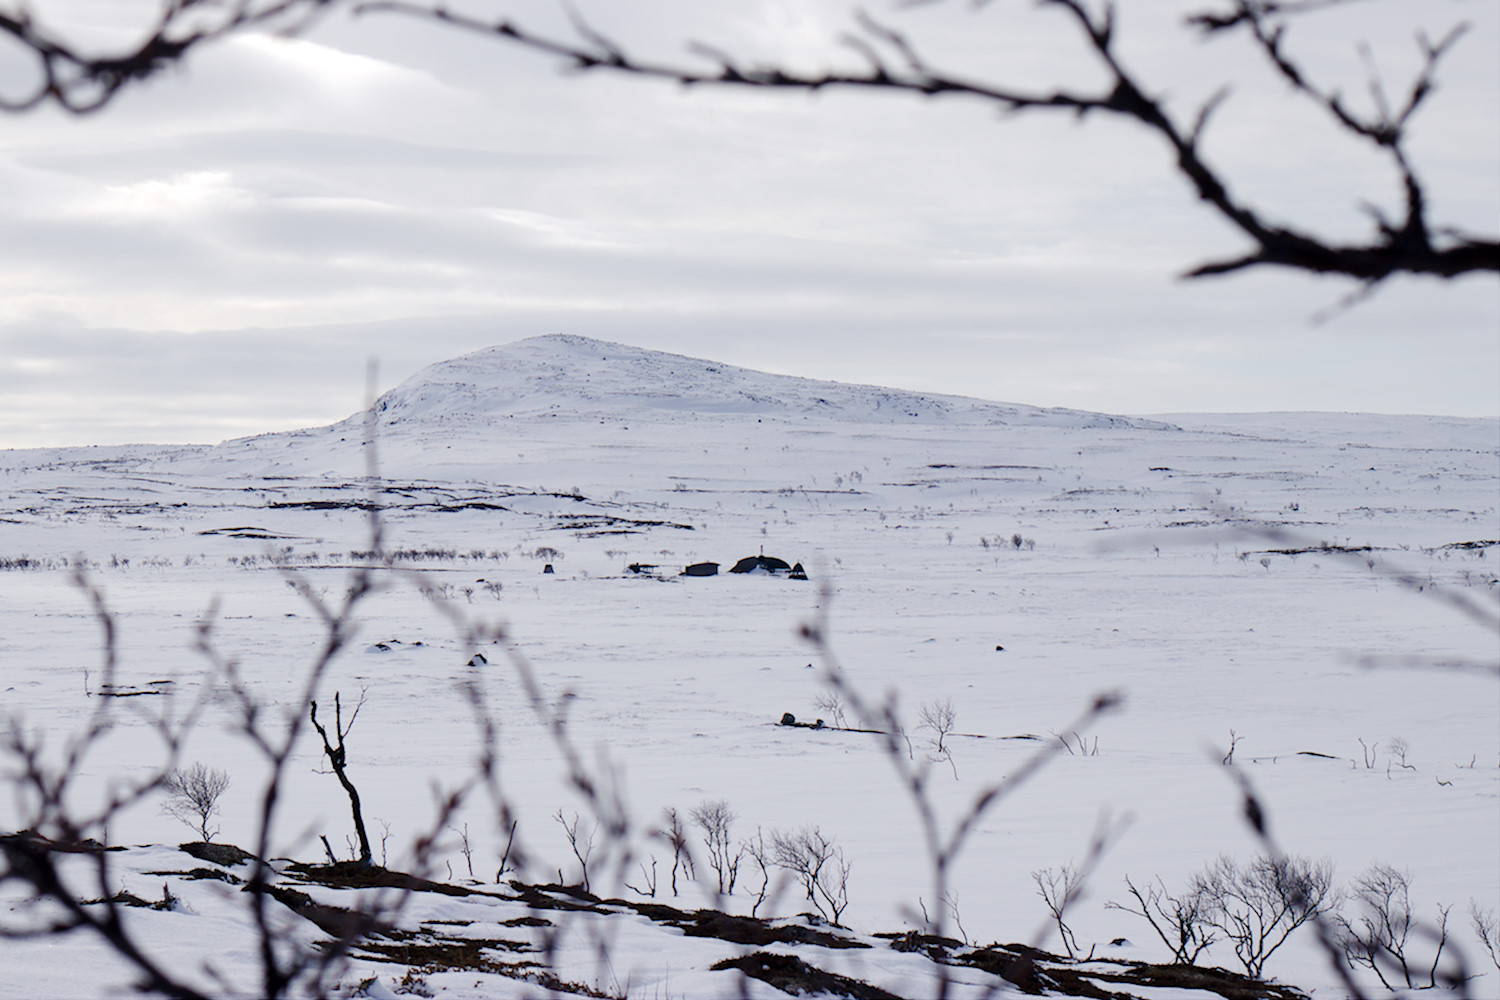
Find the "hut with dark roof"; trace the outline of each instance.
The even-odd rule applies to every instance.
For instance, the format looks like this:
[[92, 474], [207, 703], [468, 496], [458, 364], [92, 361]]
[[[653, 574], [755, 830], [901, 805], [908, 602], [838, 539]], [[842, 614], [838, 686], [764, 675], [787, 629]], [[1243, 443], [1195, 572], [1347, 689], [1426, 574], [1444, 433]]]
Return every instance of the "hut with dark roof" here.
[[761, 554], [756, 556], [742, 558], [728, 571], [732, 573], [772, 573], [789, 572], [791, 568], [790, 564], [778, 558]]

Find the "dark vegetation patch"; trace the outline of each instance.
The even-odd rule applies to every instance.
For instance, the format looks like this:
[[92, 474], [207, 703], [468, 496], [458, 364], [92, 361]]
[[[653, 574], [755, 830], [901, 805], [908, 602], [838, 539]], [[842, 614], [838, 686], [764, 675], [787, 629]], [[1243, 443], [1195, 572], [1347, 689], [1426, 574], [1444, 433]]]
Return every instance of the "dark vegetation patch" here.
[[243, 884], [243, 880], [228, 872], [212, 869], [199, 867], [184, 871], [147, 871], [142, 874], [154, 876], [174, 876], [178, 878], [189, 880], [196, 880], [213, 879], [235, 885]]
[[82, 901], [82, 905], [95, 905], [107, 903], [161, 911], [171, 910], [176, 901], [163, 884], [163, 898], [156, 901], [149, 901], [135, 895], [123, 889], [112, 896]]
[[999, 976], [1029, 995], [1061, 994], [1094, 1000], [1135, 1000], [1140, 994], [1114, 991], [1101, 984], [1130, 988], [1160, 988], [1193, 989], [1217, 994], [1227, 1000], [1307, 1000], [1306, 995], [1290, 987], [1268, 983], [1223, 969], [1179, 964], [1163, 965], [1133, 961], [1075, 962], [1026, 945], [994, 945], [953, 956], [951, 962], [972, 966]]
[[889, 940], [891, 949], [900, 952], [921, 952], [935, 961], [945, 961], [948, 952], [963, 947], [963, 943], [954, 939], [925, 933], [915, 930], [911, 930], [904, 932], [892, 932], [876, 933], [875, 937]]
[[593, 913], [607, 915], [612, 912], [603, 906], [603, 900], [577, 887], [552, 884], [533, 886], [513, 880], [509, 885], [517, 894], [517, 898], [533, 910], [550, 910]]
[[225, 536], [244, 539], [277, 540], [286, 540], [294, 537], [275, 533], [267, 529], [255, 526], [238, 526], [203, 530], [196, 533], [202, 536]]
[[422, 975], [442, 972], [461, 971], [493, 974], [534, 984], [550, 992], [604, 998], [610, 996], [586, 984], [562, 980], [541, 964], [532, 960], [504, 961], [493, 953], [531, 952], [536, 949], [528, 942], [489, 938], [442, 938], [429, 934], [389, 931], [357, 945], [351, 951], [352, 957], [407, 966]]
[[354, 940], [376, 929], [372, 920], [366, 915], [350, 909], [316, 902], [308, 894], [283, 886], [271, 885], [264, 889], [267, 894], [336, 939], [342, 941]]
[[1045, 467], [1030, 465], [1004, 464], [978, 464], [931, 463], [926, 466], [931, 469], [967, 469], [990, 470], [1020, 470], [1049, 471], [1051, 467]]
[[1500, 540], [1472, 540], [1467, 541], [1448, 543], [1437, 548], [1441, 550], [1472, 550], [1483, 549], [1495, 546], [1500, 546]]
[[24, 830], [18, 832], [0, 835], [0, 849], [7, 855], [14, 853], [39, 857], [49, 853], [84, 853], [95, 854], [106, 851], [123, 851], [127, 848], [120, 846], [107, 846], [92, 838], [85, 838], [73, 841], [59, 841], [48, 838], [31, 830]]
[[673, 488], [674, 493], [726, 494], [747, 496], [762, 495], [788, 497], [803, 495], [821, 495], [847, 497], [869, 495], [864, 491], [849, 488], [841, 489], [796, 488], [790, 487], [749, 489], [733, 488], [684, 488], [680, 486]]
[[799, 924], [780, 924], [764, 919], [732, 915], [709, 909], [686, 911], [661, 903], [599, 898], [578, 887], [553, 884], [534, 886], [514, 881], [510, 884], [520, 900], [533, 910], [553, 910], [595, 913], [608, 916], [623, 910], [631, 911], [660, 924], [681, 930], [686, 936], [712, 938], [732, 943], [757, 946], [776, 944], [806, 944], [833, 949], [859, 949], [871, 947], [866, 943]]
[[342, 509], [366, 511], [375, 511], [383, 506], [370, 501], [358, 499], [340, 499], [333, 500], [279, 501], [268, 502], [266, 506], [273, 509], [294, 509], [323, 510]]
[[511, 509], [501, 504], [488, 501], [477, 501], [472, 501], [444, 504], [421, 505], [423, 509], [429, 509], [436, 512], [454, 512], [466, 510], [480, 510], [507, 511]]
[[174, 681], [167, 679], [151, 680], [143, 686], [131, 686], [108, 684], [103, 685], [90, 693], [96, 696], [120, 698], [142, 696], [156, 696], [165, 694]]
[[864, 982], [818, 969], [792, 955], [757, 952], [739, 958], [725, 959], [710, 967], [717, 971], [737, 969], [749, 977], [762, 981], [790, 995], [828, 995], [855, 998], [859, 1000], [900, 1000], [896, 995]]
[[588, 535], [631, 533], [654, 527], [666, 527], [682, 530], [695, 530], [693, 525], [661, 520], [636, 519], [604, 514], [558, 514], [553, 527], [559, 530], [578, 531]]
[[425, 891], [451, 896], [483, 895], [500, 898], [497, 893], [432, 881], [359, 861], [342, 861], [329, 865], [313, 865], [294, 862], [287, 867], [286, 873], [307, 882], [335, 888], [362, 888], [385, 887], [416, 891]]
[[1144, 963], [1126, 963], [1127, 968], [1121, 971], [1102, 971], [1080, 970], [1080, 974], [1103, 981], [1127, 986], [1187, 989], [1195, 989], [1215, 993], [1227, 1000], [1307, 1000], [1306, 994], [1290, 987], [1264, 982], [1224, 969], [1176, 964], [1161, 965]]
[[645, 903], [611, 900], [612, 904], [625, 906], [655, 922], [680, 929], [686, 936], [712, 938], [743, 945], [762, 946], [773, 944], [807, 944], [833, 949], [869, 949], [868, 944], [798, 924], [777, 924], [756, 918], [736, 916], [713, 910], [701, 909], [690, 913], [661, 904]]
[[227, 867], [233, 867], [248, 861], [255, 860], [255, 856], [233, 845], [198, 842], [191, 842], [178, 845], [180, 850], [198, 859]]
[[482, 971], [491, 963], [483, 954], [485, 950], [515, 954], [537, 951], [531, 942], [499, 938], [482, 938], [446, 937], [427, 932], [401, 931], [393, 928], [360, 943], [359, 949], [401, 964], [430, 966], [451, 969]]
[[1026, 994], [1037, 995], [1066, 992], [1070, 995], [1105, 1000], [1129, 1000], [1123, 995], [1105, 991], [1085, 980], [1066, 984], [1053, 974], [1053, 968], [1043, 968], [1043, 963], [1050, 965], [1066, 962], [1062, 958], [1029, 946], [993, 944], [987, 947], [955, 956], [952, 961], [977, 968], [1010, 982]]
[[[510, 883], [508, 893], [436, 882], [373, 865], [347, 861], [324, 865], [289, 863], [283, 876], [336, 889], [384, 887], [452, 896], [483, 896], [521, 903], [533, 912], [501, 921], [484, 921], [490, 935], [463, 937], [476, 922], [458, 919], [424, 920], [416, 931], [382, 926], [360, 911], [316, 901], [306, 893], [284, 883], [265, 887], [267, 894], [339, 941], [353, 942], [353, 957], [403, 965], [420, 973], [463, 971], [500, 975], [560, 993], [603, 997], [595, 987], [561, 980], [542, 963], [537, 942], [498, 936], [495, 928], [552, 928], [545, 911], [589, 913], [607, 917], [631, 912], [690, 936], [755, 948], [804, 945], [827, 949], [869, 949], [869, 942], [798, 922], [732, 915], [709, 909], [686, 911], [661, 903], [600, 898], [575, 885]], [[1200, 990], [1228, 1000], [1308, 1000], [1305, 994], [1291, 987], [1265, 983], [1224, 969], [1115, 960], [1074, 961], [1020, 943], [971, 948], [956, 939], [910, 931], [874, 935], [895, 952], [919, 953], [934, 963], [967, 967], [997, 976], [1029, 995], [1060, 995], [1097, 1000], [1136, 1000], [1144, 989]], [[823, 970], [794, 955], [757, 951], [712, 965], [714, 970], [736, 969], [787, 994], [886, 999], [894, 995], [870, 983]], [[61, 846], [27, 831], [0, 837], [6, 851], [95, 851], [108, 849], [91, 841]], [[224, 866], [240, 864], [254, 856], [228, 844], [190, 843], [179, 845], [186, 854]], [[176, 903], [164, 883], [161, 901], [148, 901], [125, 891], [89, 902], [168, 910]], [[145, 874], [243, 883], [231, 874], [206, 868]]]

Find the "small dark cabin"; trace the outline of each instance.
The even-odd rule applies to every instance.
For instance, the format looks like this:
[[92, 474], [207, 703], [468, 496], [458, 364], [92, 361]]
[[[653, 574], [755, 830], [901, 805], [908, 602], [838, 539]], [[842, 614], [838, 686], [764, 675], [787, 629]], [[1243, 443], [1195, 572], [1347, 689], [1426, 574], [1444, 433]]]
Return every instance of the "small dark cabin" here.
[[768, 573], [785, 572], [790, 571], [791, 566], [783, 560], [761, 554], [756, 556], [742, 558], [728, 571], [732, 573], [749, 573], [758, 571]]

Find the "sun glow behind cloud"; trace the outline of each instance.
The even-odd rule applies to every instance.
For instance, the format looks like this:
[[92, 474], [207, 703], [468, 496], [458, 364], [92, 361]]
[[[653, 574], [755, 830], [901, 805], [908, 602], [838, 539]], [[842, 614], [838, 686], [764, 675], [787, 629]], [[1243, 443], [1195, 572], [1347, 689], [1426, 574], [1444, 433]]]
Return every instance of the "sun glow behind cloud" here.
[[175, 223], [221, 211], [250, 208], [254, 200], [248, 192], [235, 186], [231, 174], [220, 171], [188, 172], [165, 179], [144, 181], [132, 184], [106, 186], [97, 201], [77, 206], [74, 211], [80, 215], [132, 221], [146, 219], [167, 223]]

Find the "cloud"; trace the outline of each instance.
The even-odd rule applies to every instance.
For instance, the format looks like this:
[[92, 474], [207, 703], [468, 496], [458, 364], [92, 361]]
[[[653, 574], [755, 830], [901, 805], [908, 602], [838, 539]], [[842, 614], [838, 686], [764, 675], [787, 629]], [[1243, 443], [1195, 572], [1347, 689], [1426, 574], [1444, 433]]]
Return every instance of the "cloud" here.
[[[1271, 272], [1185, 285], [1174, 277], [1197, 262], [1242, 253], [1245, 240], [1195, 199], [1160, 141], [1136, 126], [1089, 117], [999, 116], [983, 103], [848, 93], [768, 94], [559, 73], [558, 61], [424, 24], [375, 17], [329, 21], [302, 41], [250, 36], [211, 49], [88, 121], [45, 113], [11, 121], [1, 159], [0, 323], [27, 343], [27, 367], [4, 369], [7, 389], [47, 409], [74, 393], [68, 433], [112, 434], [126, 412], [156, 415], [133, 423], [175, 437], [284, 416], [331, 421], [351, 408], [309, 407], [318, 379], [372, 350], [407, 368], [518, 336], [566, 330], [768, 369], [1083, 408], [1138, 411], [1226, 406], [1500, 412], [1493, 376], [1500, 311], [1492, 280], [1396, 280], [1373, 300], [1314, 330], [1307, 320], [1351, 291], [1349, 283]], [[1342, 239], [1369, 234], [1361, 199], [1395, 207], [1402, 195], [1394, 173], [1364, 145], [1337, 137], [1320, 109], [1290, 94], [1243, 42], [1199, 43], [1183, 32], [1173, 4], [1122, 4], [1121, 51], [1187, 117], [1227, 78], [1237, 87], [1203, 139], [1240, 194]], [[1437, 218], [1484, 230], [1500, 213], [1495, 174], [1500, 138], [1499, 10], [1469, 5], [1459, 12], [1477, 22], [1412, 127], [1413, 148]], [[600, 27], [653, 58], [684, 60], [682, 40], [695, 37], [761, 58], [780, 53], [802, 65], [861, 65], [860, 53], [836, 41], [849, 16], [839, 4], [770, 2], [726, 9], [674, 0], [585, 11]], [[1093, 87], [1098, 76], [1055, 11], [926, 5], [887, 15], [940, 64], [1033, 86]], [[1441, 35], [1451, 9], [1437, 4], [1416, 11], [1369, 7], [1299, 20], [1289, 38], [1327, 80], [1363, 102], [1364, 70], [1350, 39], [1367, 38], [1393, 81], [1410, 68], [1416, 21]], [[529, 24], [569, 32], [562, 9], [548, 3], [517, 8]], [[241, 409], [185, 390], [194, 373]], [[126, 14], [110, 7], [101, 39], [124, 37]], [[110, 364], [120, 342], [149, 364]], [[290, 407], [266, 379], [299, 385]]]

